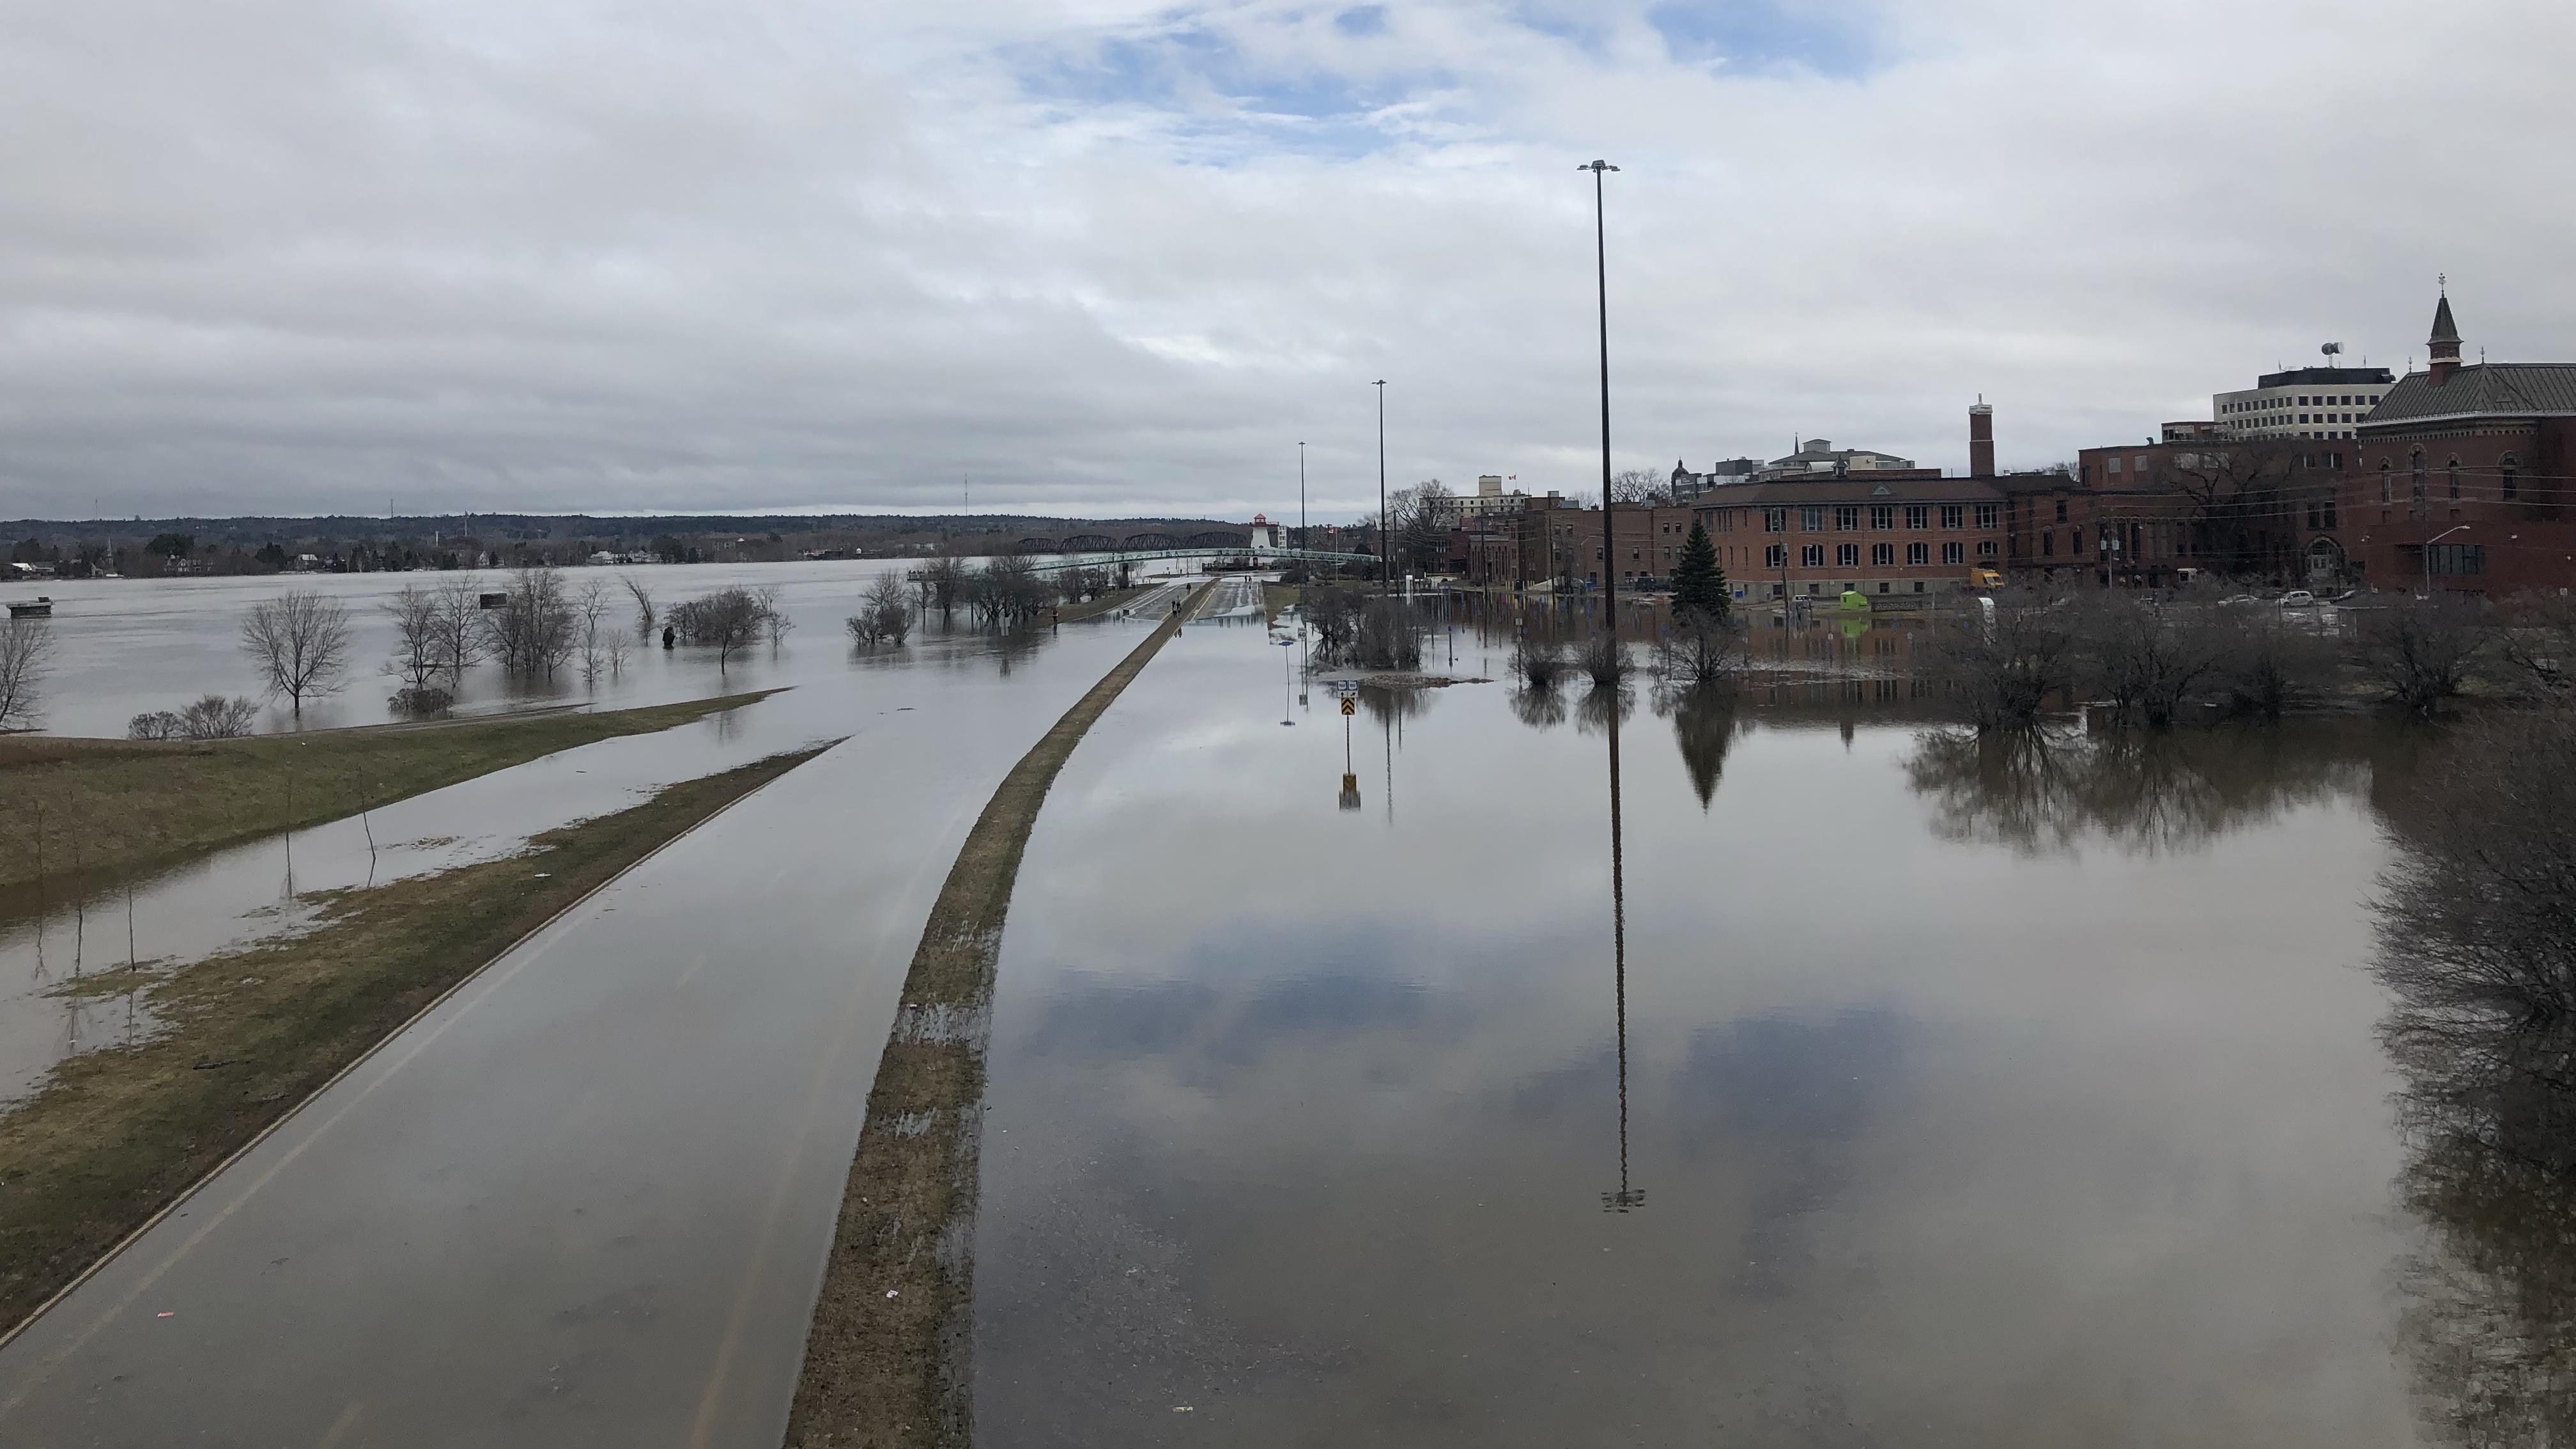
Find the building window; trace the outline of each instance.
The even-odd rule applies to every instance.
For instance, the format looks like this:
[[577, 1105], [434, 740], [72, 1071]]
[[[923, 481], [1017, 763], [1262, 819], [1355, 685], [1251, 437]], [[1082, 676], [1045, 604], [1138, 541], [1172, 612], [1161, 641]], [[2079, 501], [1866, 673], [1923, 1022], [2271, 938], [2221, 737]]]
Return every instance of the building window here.
[[1991, 503], [1981, 503], [1974, 506], [1975, 527], [1990, 530], [1998, 526], [1998, 506]]
[[2515, 455], [2507, 454], [2499, 461], [2500, 497], [2508, 501], [2516, 499], [2518, 492], [2518, 464]]
[[1801, 508], [1801, 531], [1813, 532], [1824, 531], [1824, 509], [1820, 506], [1807, 506]]
[[1857, 567], [1859, 559], [1859, 545], [1850, 543], [1837, 545], [1836, 552], [1836, 562], [1838, 567], [1848, 569]]
[[1929, 564], [1929, 546], [1926, 542], [1917, 541], [1906, 544], [1906, 564], [1914, 566], [1921, 566]]
[[2449, 459], [2446, 468], [2447, 493], [2450, 500], [2456, 501], [2461, 497], [2458, 460], [2455, 455]]
[[1998, 553], [1996, 541], [1990, 538], [1979, 540], [1976, 547], [1977, 555], [1980, 559], [1994, 559]]
[[2106, 472], [2116, 475], [2122, 471], [2122, 459], [2116, 455], [2107, 459]]
[[1965, 555], [1963, 543], [1958, 541], [1947, 541], [1942, 544], [1942, 562], [1947, 565], [1963, 564]]
[[1894, 563], [1894, 544], [1882, 542], [1871, 545], [1871, 562], [1874, 567], [1891, 567]]
[[2041, 551], [2044, 556], [2053, 556], [2055, 536], [2053, 532], [2044, 532], [2040, 535]]
[[1777, 533], [1786, 532], [1786, 508], [1769, 508], [1764, 511], [1764, 532]]
[[1834, 508], [1835, 527], [1837, 531], [1856, 531], [1859, 527], [1859, 510], [1857, 505], [1839, 505]]
[[2413, 550], [2400, 551], [2417, 553], [2431, 574], [2453, 576], [2482, 574], [2484, 570], [2484, 546], [2480, 544], [2433, 544], [2428, 549], [2420, 546]]
[[1800, 556], [1800, 566], [1806, 568], [1821, 568], [1824, 563], [1824, 547], [1820, 544], [1801, 545]]
[[1905, 506], [1905, 528], [1912, 530], [1921, 530], [1929, 527], [1930, 510], [1928, 505], [1916, 504]]
[[2069, 530], [2069, 551], [2071, 555], [2081, 557], [2084, 552], [2084, 538], [2081, 526]]
[[2427, 462], [2424, 454], [2419, 450], [2411, 456], [2411, 500], [2419, 505], [2425, 501], [2427, 486]]
[[1964, 505], [1956, 504], [1942, 504], [1940, 508], [1940, 526], [1944, 529], [1954, 530], [1964, 527], [1965, 511]]
[[2055, 500], [2055, 521], [2061, 523], [2067, 521], [2067, 500], [2061, 496]]
[[2379, 468], [2380, 492], [2380, 500], [2384, 505], [2393, 502], [2393, 471], [2390, 463], [2384, 458]]
[[1888, 530], [1894, 528], [1894, 505], [1879, 504], [1870, 506], [1870, 527], [1874, 530]]
[[1766, 547], [1764, 555], [1764, 567], [1771, 569], [1785, 568], [1787, 560], [1786, 545], [1773, 544]]

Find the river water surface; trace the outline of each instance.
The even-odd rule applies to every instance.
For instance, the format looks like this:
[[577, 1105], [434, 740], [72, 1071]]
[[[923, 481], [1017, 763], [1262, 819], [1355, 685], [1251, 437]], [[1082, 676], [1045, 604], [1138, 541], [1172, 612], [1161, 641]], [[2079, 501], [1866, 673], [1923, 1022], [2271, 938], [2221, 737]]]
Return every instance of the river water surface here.
[[1646, 686], [1617, 727], [1586, 686], [1536, 702], [1494, 683], [1299, 707], [1283, 650], [1257, 630], [1191, 630], [1124, 694], [1060, 777], [1029, 847], [1001, 956], [976, 1261], [975, 1403], [981, 1444], [2135, 1444], [2400, 1445], [2416, 1439], [2399, 1269], [2410, 1246], [2363, 900], [2388, 856], [2368, 797], [2394, 746], [2366, 722], [1997, 753], [1929, 738], [1901, 680], [1660, 705]]

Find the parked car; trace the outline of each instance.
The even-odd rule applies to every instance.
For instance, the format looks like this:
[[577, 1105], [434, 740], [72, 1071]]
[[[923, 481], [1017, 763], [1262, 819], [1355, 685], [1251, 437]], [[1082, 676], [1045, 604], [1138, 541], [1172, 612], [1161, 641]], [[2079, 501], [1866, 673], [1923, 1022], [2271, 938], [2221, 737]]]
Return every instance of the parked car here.
[[2300, 589], [2287, 592], [2278, 601], [2279, 605], [2286, 608], [2311, 607], [2318, 603], [2315, 595], [2311, 590]]

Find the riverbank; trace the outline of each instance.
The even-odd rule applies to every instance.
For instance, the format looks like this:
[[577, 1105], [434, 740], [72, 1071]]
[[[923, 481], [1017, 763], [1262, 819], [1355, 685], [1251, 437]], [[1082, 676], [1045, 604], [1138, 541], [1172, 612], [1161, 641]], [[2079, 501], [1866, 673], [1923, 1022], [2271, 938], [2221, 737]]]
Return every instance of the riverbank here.
[[0, 739], [0, 892], [47, 877], [108, 878], [281, 831], [338, 819], [573, 747], [620, 736], [656, 732], [757, 701], [775, 690], [639, 708], [456, 721], [433, 728], [390, 726], [200, 742], [144, 742], [28, 736]]
[[[320, 922], [309, 933], [209, 958], [142, 985], [142, 1000], [165, 1028], [146, 1042], [68, 1058], [33, 1099], [0, 1117], [0, 1323], [18, 1323], [186, 1190], [447, 992], [537, 927], [729, 805], [829, 747], [818, 745], [664, 788], [639, 806], [545, 833], [520, 855], [323, 898]], [[135, 978], [113, 970], [74, 982], [73, 990], [122, 993]]]
[[[900, 1007], [872, 1086], [808, 1340], [785, 1441], [802, 1449], [905, 1445], [960, 1449], [971, 1442], [971, 1237], [977, 1194], [986, 1032], [1001, 938], [1023, 850], [1052, 782], [1088, 729], [1178, 630], [1185, 611], [1176, 611], [1083, 696], [1010, 771], [967, 836], [933, 907], [906, 979]], [[1214, 588], [1206, 584], [1190, 597], [1193, 608]]]

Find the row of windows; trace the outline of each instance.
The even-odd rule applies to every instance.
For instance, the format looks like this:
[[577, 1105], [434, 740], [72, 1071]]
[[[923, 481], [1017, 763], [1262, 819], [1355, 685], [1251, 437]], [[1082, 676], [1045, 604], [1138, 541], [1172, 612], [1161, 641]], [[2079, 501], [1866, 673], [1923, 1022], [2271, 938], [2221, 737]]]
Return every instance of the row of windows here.
[[[2000, 506], [1994, 503], [1962, 504], [1902, 504], [1904, 529], [1921, 530], [1931, 529], [1934, 508], [1938, 508], [1940, 529], [1957, 530], [1967, 526], [1971, 508], [1978, 529], [1991, 529], [1997, 526]], [[1876, 532], [1896, 529], [1899, 504], [1867, 504], [1868, 528]], [[1832, 531], [1858, 531], [1862, 521], [1862, 505], [1831, 505]], [[1800, 532], [1826, 532], [1828, 506], [1810, 506], [1798, 508]], [[1781, 506], [1764, 510], [1763, 529], [1768, 533], [1786, 532], [1790, 510]]]
[[2278, 411], [2300, 407], [2340, 407], [2375, 406], [2380, 399], [2380, 393], [2345, 395], [2288, 395], [2248, 400], [2223, 405], [2222, 413], [2249, 413]]
[[[1896, 545], [1889, 543], [1871, 544], [1869, 566], [1881, 568], [1896, 567]], [[1835, 546], [1834, 566], [1847, 569], [1861, 567], [1860, 544], [1843, 544]], [[1825, 567], [1825, 544], [1799, 545], [1799, 567], [1806, 568]], [[1940, 543], [1940, 561], [1946, 565], [1960, 565], [1966, 561], [1966, 545], [1958, 540]], [[1930, 565], [1930, 543], [1914, 542], [1905, 545], [1905, 565], [1921, 567]], [[1775, 544], [1765, 548], [1764, 566], [1774, 569], [1787, 567], [1787, 545]], [[1977, 557], [1989, 560], [1997, 555], [1997, 541], [1989, 539], [1977, 542]]]
[[[2500, 459], [2498, 467], [2499, 497], [2507, 502], [2519, 497], [2518, 459], [2509, 453]], [[2410, 498], [2420, 503], [2427, 495], [2428, 465], [2426, 455], [2419, 450], [2410, 457]], [[2462, 499], [2461, 470], [2458, 458], [2454, 456], [2448, 459], [2444, 472], [2444, 486], [2449, 500]], [[2393, 470], [2390, 461], [2383, 458], [2379, 466], [2381, 503], [2386, 504], [2394, 501]]]

